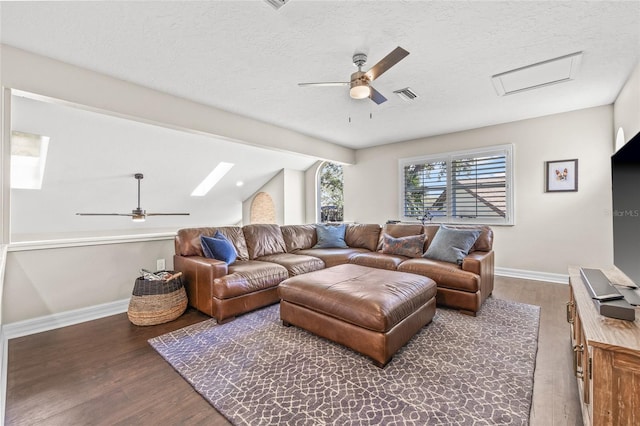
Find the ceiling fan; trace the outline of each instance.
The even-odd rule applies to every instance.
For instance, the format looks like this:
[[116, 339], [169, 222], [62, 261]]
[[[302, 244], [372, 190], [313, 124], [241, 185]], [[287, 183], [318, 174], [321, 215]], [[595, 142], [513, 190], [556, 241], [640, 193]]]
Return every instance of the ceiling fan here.
[[388, 99], [369, 84], [376, 79], [409, 54], [409, 52], [398, 46], [391, 52], [372, 67], [366, 72], [362, 71], [362, 66], [367, 62], [367, 55], [363, 53], [357, 53], [352, 56], [353, 63], [359, 70], [352, 73], [349, 82], [327, 82], [305, 83], [298, 83], [299, 86], [350, 86], [350, 97], [356, 99], [363, 99], [368, 97], [377, 104], [381, 104]]
[[137, 194], [138, 204], [136, 208], [130, 213], [76, 213], [76, 215], [85, 216], [126, 216], [131, 217], [134, 222], [144, 222], [147, 216], [156, 216], [179, 215], [190, 215], [190, 213], [148, 213], [140, 207], [140, 182], [144, 177], [142, 173], [137, 173], [133, 176], [138, 182], [138, 189]]

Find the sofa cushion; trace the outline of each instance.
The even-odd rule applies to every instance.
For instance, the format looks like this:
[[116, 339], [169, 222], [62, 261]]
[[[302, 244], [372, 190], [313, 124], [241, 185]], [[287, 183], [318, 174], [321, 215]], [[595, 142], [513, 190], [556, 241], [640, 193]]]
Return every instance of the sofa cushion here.
[[289, 276], [293, 276], [319, 270], [325, 268], [324, 262], [320, 258], [304, 255], [285, 253], [270, 255], [261, 257], [256, 260], [275, 263], [283, 266], [287, 269]]
[[445, 226], [441, 226], [423, 256], [425, 258], [454, 263], [461, 265], [464, 258], [472, 247], [480, 234], [480, 230], [462, 229], [453, 229]]
[[218, 231], [215, 233], [213, 237], [201, 236], [201, 244], [205, 257], [219, 260], [229, 264], [233, 263], [237, 259], [237, 254], [235, 249], [231, 242]]
[[223, 227], [218, 227], [217, 230], [229, 240], [234, 246], [236, 250], [238, 256], [238, 260], [242, 260], [244, 261], [249, 260], [249, 256], [247, 247], [243, 231], [241, 227], [235, 226], [227, 226]]
[[360, 248], [340, 248], [318, 249], [313, 248], [311, 249], [301, 250], [296, 252], [296, 255], [305, 255], [315, 257], [320, 259], [325, 263], [325, 267], [328, 268], [336, 265], [349, 263], [350, 259], [354, 256], [360, 253], [368, 253], [368, 250]]
[[218, 231], [228, 239], [233, 244], [238, 256], [238, 260], [249, 260], [247, 248], [242, 228], [235, 226], [229, 226], [225, 227], [211, 227], [189, 228], [180, 229], [177, 233], [175, 240], [175, 251], [177, 255], [184, 256], [199, 256], [204, 257], [204, 253], [201, 245], [200, 236], [204, 235], [208, 237], [213, 237]]
[[438, 287], [448, 288], [475, 293], [480, 289], [480, 277], [476, 274], [462, 270], [460, 266], [452, 263], [421, 258], [411, 259], [401, 263], [396, 270], [422, 275], [432, 279], [437, 283]]
[[312, 248], [317, 242], [316, 225], [282, 225], [281, 229], [287, 252], [291, 253], [299, 250]]
[[350, 263], [379, 269], [394, 270], [404, 261], [408, 260], [409, 257], [385, 254], [377, 252], [368, 252], [366, 253], [360, 253], [355, 255], [349, 259]]
[[381, 226], [377, 224], [346, 224], [345, 241], [348, 246], [352, 248], [363, 248], [372, 251], [376, 251], [378, 242], [380, 235]]
[[312, 248], [316, 249], [325, 248], [348, 248], [344, 238], [346, 229], [345, 224], [335, 225], [318, 224], [316, 225], [317, 243]]
[[407, 236], [403, 237], [395, 238], [384, 233], [383, 238], [382, 254], [390, 254], [404, 256], [414, 258], [422, 256], [423, 252], [425, 238], [424, 234]]
[[227, 299], [244, 295], [276, 286], [282, 281], [288, 277], [288, 272], [286, 268], [280, 265], [273, 263], [250, 260], [248, 261], [238, 261], [233, 264], [228, 266], [228, 274], [220, 278], [216, 278], [213, 283], [213, 296], [219, 299]]
[[286, 248], [280, 227], [276, 224], [253, 224], [247, 225], [242, 228], [245, 238], [250, 259], [256, 259], [263, 256], [286, 252]]

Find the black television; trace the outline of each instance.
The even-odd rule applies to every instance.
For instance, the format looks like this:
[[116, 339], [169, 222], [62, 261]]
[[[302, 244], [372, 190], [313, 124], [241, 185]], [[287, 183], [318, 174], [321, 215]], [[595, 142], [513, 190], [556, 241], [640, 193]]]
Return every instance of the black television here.
[[636, 286], [640, 286], [640, 131], [611, 157], [612, 189], [613, 207], [612, 211], [613, 223], [613, 249], [614, 265], [630, 279]]

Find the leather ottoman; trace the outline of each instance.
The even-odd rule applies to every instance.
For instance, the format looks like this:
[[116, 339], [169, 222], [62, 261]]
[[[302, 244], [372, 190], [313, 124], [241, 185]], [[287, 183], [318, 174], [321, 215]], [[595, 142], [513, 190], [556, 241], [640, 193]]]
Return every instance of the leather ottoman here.
[[405, 345], [422, 327], [431, 322], [435, 312], [436, 283], [429, 278], [409, 273], [378, 269], [352, 264], [344, 264], [287, 279], [279, 285], [280, 305], [280, 315], [284, 326], [294, 325], [352, 349], [371, 358], [376, 366], [383, 367], [390, 361], [395, 352]]

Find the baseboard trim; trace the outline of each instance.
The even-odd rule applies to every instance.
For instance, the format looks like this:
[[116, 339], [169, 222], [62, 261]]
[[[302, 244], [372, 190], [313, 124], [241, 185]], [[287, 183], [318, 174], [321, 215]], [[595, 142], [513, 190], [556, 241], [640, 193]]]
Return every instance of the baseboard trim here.
[[15, 338], [76, 324], [126, 312], [128, 308], [129, 298], [116, 301], [69, 311], [6, 324], [2, 326], [2, 334], [5, 341]]
[[507, 277], [549, 282], [564, 284], [568, 284], [569, 278], [568, 274], [561, 274], [533, 271], [499, 267], [495, 267], [495, 275]]

